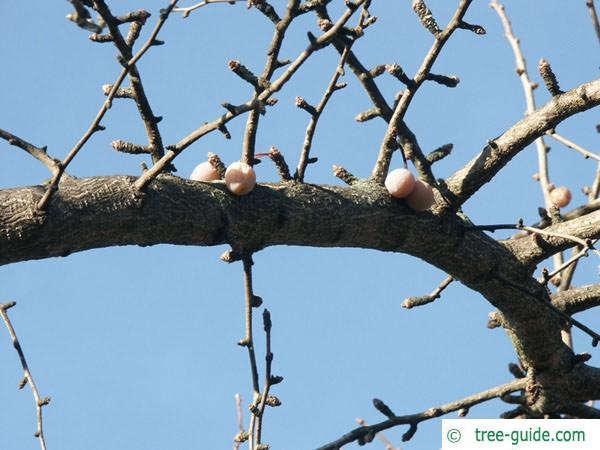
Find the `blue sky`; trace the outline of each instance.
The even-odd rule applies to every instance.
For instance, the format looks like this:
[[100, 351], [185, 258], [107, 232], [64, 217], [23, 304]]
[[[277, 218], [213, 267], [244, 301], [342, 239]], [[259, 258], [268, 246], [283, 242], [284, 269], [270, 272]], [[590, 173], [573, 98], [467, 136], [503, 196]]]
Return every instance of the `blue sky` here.
[[[17, 300], [10, 313], [41, 393], [53, 397], [44, 414], [48, 449], [185, 449], [228, 448], [237, 429], [233, 395], [239, 392], [247, 404], [251, 390], [247, 353], [235, 344], [243, 335], [243, 289], [240, 264], [226, 265], [217, 258], [227, 247], [202, 248], [159, 245], [151, 248], [124, 247], [95, 250], [64, 257], [0, 267], [0, 301]], [[308, 449], [327, 443], [355, 426], [356, 416], [373, 423], [384, 418], [370, 405], [373, 397], [381, 398], [398, 414], [417, 412], [510, 380], [506, 366], [516, 358], [504, 331], [486, 329], [487, 314], [494, 309], [477, 293], [453, 284], [438, 303], [408, 311], [399, 306], [405, 297], [429, 293], [446, 275], [411, 256], [355, 249], [268, 248], [255, 256], [255, 289], [273, 315], [274, 372], [286, 378], [275, 390], [284, 406], [267, 411], [265, 439], [275, 449]], [[120, 71], [112, 45], [91, 43], [84, 32], [65, 19], [70, 3], [35, 0], [1, 2], [0, 53], [4, 62], [0, 75], [0, 126], [40, 146], [46, 144], [51, 155], [63, 158], [89, 125], [103, 101], [101, 86], [112, 82]], [[256, 72], [261, 72], [273, 25], [257, 11], [241, 5], [216, 4], [199, 10], [185, 20], [173, 15], [160, 35], [167, 45], [151, 49], [138, 65], [154, 112], [165, 117], [159, 125], [166, 143], [173, 143], [221, 113], [220, 102], [242, 103], [251, 96], [251, 88], [228, 70], [227, 61], [237, 59]], [[485, 26], [488, 34], [481, 37], [465, 31], [455, 33], [437, 62], [433, 72], [460, 76], [461, 84], [453, 90], [429, 82], [420, 90], [405, 119], [426, 151], [452, 141], [455, 146], [452, 156], [435, 165], [438, 178], [450, 175], [523, 114], [525, 105], [513, 58], [496, 15], [486, 2], [474, 1], [465, 20]], [[538, 59], [549, 59], [564, 90], [598, 76], [597, 43], [584, 1], [528, 0], [504, 2], [534, 78]], [[320, 162], [308, 168], [307, 182], [340, 184], [331, 174], [331, 164], [341, 164], [360, 177], [370, 174], [385, 127], [381, 120], [358, 124], [353, 117], [371, 105], [349, 69], [344, 79], [350, 86], [335, 94], [318, 127], [312, 152]], [[316, 104], [337, 64], [338, 54], [329, 47], [315, 54], [277, 96], [279, 103], [261, 120], [256, 149], [263, 152], [275, 144], [295, 167], [309, 116], [293, 105], [297, 94]], [[410, 74], [417, 69], [432, 40], [411, 11], [409, 0], [398, 2], [374, 0], [370, 11], [380, 19], [353, 48], [366, 66], [397, 62]], [[531, 175], [538, 170], [533, 146], [522, 152], [464, 208], [476, 223], [534, 221], [543, 198]], [[116, 153], [109, 145], [116, 138], [145, 143], [144, 129], [131, 102], [117, 100], [103, 122], [107, 130], [94, 136], [69, 168], [73, 176], [140, 174], [141, 157]], [[6, 331], [0, 333], [0, 449], [36, 449], [34, 405], [29, 392], [15, 389], [22, 373]], [[213, 150], [227, 163], [239, 159], [245, 117], [230, 122], [231, 141], [215, 133], [194, 144], [174, 161], [183, 178]], [[592, 182], [596, 164], [551, 141], [551, 181], [572, 188], [575, 205], [586, 201], [579, 188]], [[46, 169], [23, 152], [0, 141], [0, 188], [34, 185], [49, 177]], [[559, 132], [594, 151], [597, 146], [597, 110], [573, 117], [559, 127]], [[439, 447], [440, 422], [425, 422], [411, 442], [400, 445], [401, 428], [385, 434], [402, 449], [430, 449]], [[306, 15], [291, 27], [281, 55], [292, 59], [306, 46], [306, 31], [319, 32], [313, 15]], [[113, 2], [115, 14], [142, 7], [153, 13], [147, 34], [165, 1], [127, 1]], [[578, 271], [575, 284], [596, 283], [598, 261], [590, 256]], [[446, 23], [458, 1], [428, 1], [440, 24]], [[469, 417], [495, 417], [509, 407], [496, 402], [474, 408]], [[257, 167], [259, 181], [276, 181], [276, 172], [267, 161]], [[401, 88], [393, 78], [377, 78], [389, 99]], [[590, 327], [600, 329], [600, 319], [589, 314], [580, 317]], [[590, 351], [589, 341], [575, 334], [576, 350]], [[546, 103], [550, 94], [538, 88], [538, 104]], [[336, 0], [331, 10], [337, 17], [344, 3]], [[259, 356], [263, 347], [257, 331]]]

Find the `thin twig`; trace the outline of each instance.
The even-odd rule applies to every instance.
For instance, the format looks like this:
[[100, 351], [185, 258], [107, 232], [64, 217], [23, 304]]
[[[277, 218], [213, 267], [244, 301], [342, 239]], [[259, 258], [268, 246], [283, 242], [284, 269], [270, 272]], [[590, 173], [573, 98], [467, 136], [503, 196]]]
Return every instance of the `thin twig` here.
[[236, 393], [234, 399], [235, 397], [236, 413], [239, 432], [234, 439], [234, 443], [233, 450], [239, 450], [240, 447], [243, 441], [244, 443], [245, 433], [243, 427], [243, 416], [241, 406], [241, 401], [242, 401], [240, 393]]
[[586, 5], [588, 8], [593, 24], [597, 37], [600, 43], [600, 24], [594, 3], [594, 0], [586, 0]]
[[256, 443], [257, 445], [261, 444], [263, 419], [268, 397], [270, 392], [271, 384], [272, 366], [273, 354], [271, 348], [271, 324], [270, 313], [266, 308], [263, 313], [263, 320], [266, 339], [265, 370], [265, 378], [264, 387], [260, 398], [260, 402], [256, 416]]
[[593, 203], [596, 202], [600, 191], [600, 163], [598, 163], [596, 174], [588, 195], [588, 205]]
[[576, 151], [582, 154], [586, 159], [591, 158], [600, 161], [600, 155], [594, 153], [584, 148], [572, 141], [555, 132], [554, 130], [548, 130], [546, 134], [567, 147]]
[[51, 157], [47, 153], [47, 147], [38, 147], [26, 141], [7, 131], [0, 129], [0, 138], [5, 139], [9, 144], [20, 148], [44, 164], [53, 175], [57, 173], [60, 169], [60, 161]]
[[237, 2], [246, 1], [248, 0], [204, 0], [196, 4], [188, 7], [178, 7], [173, 9], [173, 12], [182, 12], [182, 18], [187, 18], [190, 14], [192, 12], [207, 5], [217, 3], [227, 3], [232, 4]]
[[510, 229], [522, 230], [522, 231], [548, 237], [554, 237], [572, 241], [584, 247], [588, 247], [590, 243], [587, 241], [578, 237], [561, 233], [553, 232], [530, 226], [523, 226], [521, 218], [517, 224], [502, 224], [480, 225], [465, 226], [465, 231], [489, 231], [493, 232], [497, 230]]
[[146, 52], [153, 44], [160, 30], [167, 19], [172, 9], [176, 4], [178, 0], [171, 0], [170, 4], [163, 11], [155, 27], [146, 42], [134, 56], [127, 62], [111, 88], [99, 111], [88, 129], [61, 163], [59, 170], [53, 177], [44, 195], [37, 205], [37, 209], [41, 210], [45, 209], [52, 195], [57, 188], [63, 174], [69, 164], [94, 133], [102, 129], [100, 123], [106, 113], [112, 104], [112, 101], [129, 71], [130, 67], [134, 65]]
[[581, 258], [587, 255], [589, 251], [597, 240], [592, 241], [594, 242], [590, 242], [586, 245], [582, 246], [581, 250], [576, 253], [570, 258], [552, 271], [544, 275], [542, 282], [546, 283], [550, 280], [555, 276], [576, 262]]
[[[275, 70], [279, 67], [278, 59], [282, 44], [287, 30], [296, 16], [296, 12], [299, 5], [299, 0], [290, 0], [288, 4], [285, 16], [276, 24], [273, 36], [267, 54], [267, 59], [261, 75], [259, 79], [264, 81], [256, 86], [252, 100], [256, 100], [263, 91], [268, 83], [271, 79]], [[253, 108], [250, 112], [247, 119], [242, 146], [242, 156], [241, 160], [250, 165], [254, 165], [254, 157], [256, 138], [260, 113], [260, 103], [257, 107]]]
[[[164, 155], [164, 148], [161, 135], [158, 126], [160, 119], [155, 116], [146, 94], [138, 68], [131, 60], [133, 56], [131, 47], [120, 32], [119, 26], [122, 22], [113, 16], [109, 8], [103, 0], [95, 0], [95, 8], [106, 23], [113, 41], [115, 45], [120, 53], [120, 60], [126, 63], [129, 69], [128, 76], [133, 94], [139, 113], [144, 125], [148, 139], [148, 148], [151, 154], [153, 163], [157, 161]], [[145, 22], [139, 20], [133, 24], [140, 30]], [[161, 11], [161, 19], [169, 14], [172, 11], [168, 9]], [[133, 43], [134, 39], [132, 35], [129, 40]], [[150, 16], [147, 12], [144, 18]], [[135, 33], [139, 34], [139, 30]]]
[[[385, 450], [403, 450], [399, 447], [395, 447], [391, 441], [381, 432], [377, 433], [376, 437], [385, 445]], [[362, 426], [368, 426], [368, 423], [362, 418], [356, 418], [357, 425], [358, 424]]]
[[[209, 133], [220, 128], [235, 117], [265, 104], [271, 95], [281, 90], [308, 58], [316, 51], [328, 45], [354, 13], [357, 8], [348, 8], [331, 29], [314, 39], [306, 49], [288, 66], [287, 70], [255, 99], [251, 100], [214, 120], [203, 125], [181, 140], [177, 144], [170, 146], [164, 157], [139, 177], [135, 184], [135, 190], [141, 190], [160, 173], [164, 170], [167, 165], [178, 155], [197, 140]], [[355, 6], [359, 7], [367, 0], [359, 0]]]
[[19, 357], [24, 374], [20, 386], [20, 388], [24, 387], [25, 383], [28, 383], [32, 392], [36, 406], [36, 417], [37, 427], [35, 435], [38, 439], [41, 449], [42, 450], [46, 450], [46, 446], [43, 428], [43, 418], [42, 407], [50, 403], [50, 398], [46, 397], [42, 398], [40, 395], [25, 358], [25, 356], [13, 326], [6, 311], [16, 305], [16, 302], [11, 302], [0, 304], [0, 314], [7, 328], [14, 347]]
[[[244, 255], [243, 260], [244, 280], [245, 302], [245, 337], [239, 343], [239, 345], [246, 347], [248, 352], [251, 368], [251, 375], [253, 391], [253, 399], [251, 404], [253, 408], [256, 408], [257, 403], [260, 399], [260, 391], [259, 378], [253, 338], [253, 314], [254, 296], [252, 284], [252, 266], [253, 264], [251, 255]], [[249, 450], [254, 450], [255, 436], [256, 414], [252, 413], [248, 431], [249, 437]]]
[[[445, 44], [457, 28], [460, 28], [463, 18], [472, 0], [461, 0], [457, 9], [446, 28], [441, 32], [436, 35], [434, 43], [425, 57], [411, 84], [403, 93], [395, 108], [389, 123], [389, 125], [381, 144], [379, 154], [372, 172], [373, 179], [377, 182], [382, 183], [388, 172], [393, 152], [395, 147], [394, 140], [397, 139], [399, 126], [415, 94], [426, 79]], [[427, 162], [423, 162], [423, 166], [429, 167], [428, 175], [430, 179], [424, 180], [431, 184], [435, 184], [435, 180], [431, 173], [430, 164]]]
[[440, 284], [431, 294], [425, 296], [411, 297], [407, 298], [402, 304], [403, 307], [408, 309], [412, 308], [416, 306], [421, 306], [432, 302], [441, 297], [441, 293], [455, 280], [452, 276], [447, 276]]
[[329, 100], [335, 91], [339, 79], [344, 73], [344, 66], [348, 57], [352, 43], [345, 47], [333, 76], [330, 81], [310, 120], [306, 130], [302, 151], [294, 178], [303, 183], [306, 168], [308, 163], [313, 140], [317, 124], [321, 115]]
[[519, 379], [479, 393], [454, 402], [431, 408], [425, 411], [411, 415], [399, 416], [368, 426], [362, 426], [351, 431], [338, 439], [319, 448], [318, 450], [338, 450], [343, 445], [356, 441], [369, 434], [374, 434], [386, 429], [396, 426], [410, 424], [412, 427], [421, 422], [442, 416], [443, 415], [479, 404], [525, 388], [527, 384], [527, 379]]

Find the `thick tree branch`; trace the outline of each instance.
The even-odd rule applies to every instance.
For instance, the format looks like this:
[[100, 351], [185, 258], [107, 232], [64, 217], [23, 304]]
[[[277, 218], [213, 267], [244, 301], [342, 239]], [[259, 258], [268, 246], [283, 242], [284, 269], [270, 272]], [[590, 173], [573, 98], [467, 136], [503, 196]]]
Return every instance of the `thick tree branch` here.
[[544, 231], [565, 236], [561, 238], [556, 236], [544, 237], [538, 235], [534, 235], [503, 241], [503, 244], [522, 260], [526, 264], [534, 266], [540, 262], [558, 252], [574, 246], [573, 236], [580, 239], [596, 239], [600, 238], [600, 209], [586, 215], [545, 228]]
[[570, 315], [600, 306], [600, 284], [590, 285], [577, 288], [572, 288], [556, 294], [552, 295], [552, 303], [558, 308]]
[[513, 157], [540, 136], [574, 114], [590, 109], [600, 104], [600, 78], [579, 86], [563, 94], [554, 97], [544, 106], [522, 120], [493, 140], [473, 159], [462, 168], [446, 180], [449, 191], [455, 198], [457, 206], [465, 202], [486, 183], [490, 181]]

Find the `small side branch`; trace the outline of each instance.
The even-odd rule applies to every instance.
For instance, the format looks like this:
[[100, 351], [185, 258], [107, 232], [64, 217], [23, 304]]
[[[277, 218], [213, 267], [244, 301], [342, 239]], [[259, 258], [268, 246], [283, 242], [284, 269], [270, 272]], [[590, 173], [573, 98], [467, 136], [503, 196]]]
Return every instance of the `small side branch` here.
[[591, 158], [595, 160], [600, 161], [600, 155], [594, 153], [580, 146], [574, 142], [566, 138], [559, 134], [554, 130], [549, 130], [546, 134], [567, 147], [576, 151], [583, 155], [586, 159]]
[[194, 5], [187, 7], [178, 7], [173, 9], [174, 12], [178, 12], [182, 13], [182, 18], [186, 18], [194, 11], [210, 4], [219, 3], [225, 3], [232, 4], [248, 0], [204, 0]]
[[336, 67], [334, 74], [329, 83], [319, 103], [312, 113], [310, 122], [307, 127], [303, 147], [294, 178], [303, 183], [306, 169], [309, 162], [310, 152], [317, 124], [323, 111], [334, 92], [338, 90], [343, 86], [338, 84], [339, 79], [344, 73], [344, 66], [348, 57], [351, 45], [346, 46]]
[[588, 8], [592, 21], [597, 37], [600, 43], [600, 24], [594, 3], [594, 0], [586, 0], [586, 5]]
[[153, 45], [158, 34], [178, 0], [172, 0], [169, 4], [163, 11], [154, 29], [145, 43], [135, 55], [127, 62], [116, 80], [113, 84], [105, 100], [89, 128], [71, 150], [61, 163], [58, 170], [54, 175], [44, 195], [37, 205], [37, 209], [43, 211], [47, 206], [53, 194], [57, 189], [64, 172], [67, 167], [91, 137], [96, 132], [105, 129], [100, 123], [106, 113], [112, 105], [112, 101], [122, 84], [130, 69], [147, 51]]
[[[430, 74], [433, 66], [444, 46], [455, 30], [459, 28], [463, 22], [463, 18], [472, 0], [461, 0], [457, 9], [446, 28], [441, 32], [423, 1], [419, 0], [412, 3], [424, 26], [435, 36], [435, 40], [412, 81], [411, 86], [404, 91], [397, 104], [389, 121], [389, 125], [381, 144], [378, 157], [372, 172], [372, 177], [376, 182], [383, 183], [389, 169], [393, 153], [397, 147], [394, 141], [399, 137], [400, 125], [418, 89]], [[431, 171], [431, 165], [423, 155], [413, 155], [415, 165], [428, 184], [436, 186], [436, 181]]]
[[254, 446], [256, 431], [256, 413], [261, 394], [259, 380], [258, 367], [255, 353], [253, 335], [253, 308], [262, 303], [259, 298], [254, 295], [252, 283], [252, 267], [253, 263], [251, 254], [247, 254], [242, 256], [244, 275], [245, 309], [245, 337], [237, 343], [239, 346], [246, 347], [249, 357], [251, 369], [251, 376], [253, 392], [253, 399], [250, 407], [252, 414], [248, 431], [248, 437], [250, 444], [250, 450], [255, 450]]
[[8, 309], [16, 305], [16, 301], [0, 304], [0, 314], [7, 328], [14, 347], [19, 357], [24, 375], [19, 387], [21, 390], [27, 383], [30, 386], [36, 406], [37, 426], [35, 434], [40, 444], [41, 450], [46, 450], [46, 446], [43, 428], [43, 415], [42, 408], [50, 403], [50, 397], [41, 397], [26, 361], [25, 356], [12, 324], [7, 313]]
[[47, 153], [47, 147], [38, 147], [26, 141], [7, 131], [0, 129], [0, 138], [6, 140], [9, 144], [20, 148], [44, 164], [53, 175], [57, 174], [60, 170], [61, 165], [60, 161], [51, 157]]
[[475, 405], [524, 389], [527, 383], [527, 379], [519, 379], [465, 398], [457, 401], [436, 407], [431, 408], [425, 411], [411, 415], [399, 416], [394, 417], [382, 422], [368, 426], [362, 426], [351, 431], [338, 439], [318, 448], [317, 450], [338, 450], [344, 445], [362, 439], [366, 436], [370, 435], [374, 436], [380, 431], [400, 425], [410, 425], [409, 431], [410, 434], [405, 434], [404, 438], [410, 438], [415, 431], [418, 424], [424, 421], [439, 417], [452, 412], [467, 409]]
[[[159, 174], [184, 150], [196, 141], [212, 131], [220, 129], [227, 123], [234, 118], [245, 112], [255, 110], [268, 102], [272, 95], [282, 89], [309, 57], [315, 52], [327, 46], [337, 35], [359, 6], [367, 0], [360, 0], [355, 4], [356, 8], [348, 8], [340, 17], [331, 29], [311, 41], [309, 45], [287, 68], [284, 73], [259, 94], [233, 111], [229, 111], [213, 121], [205, 124], [185, 137], [176, 144], [169, 147], [164, 157], [157, 162], [135, 182], [135, 190], [141, 190]], [[248, 150], [253, 146], [247, 146]], [[251, 154], [246, 152], [247, 157]], [[276, 63], [272, 68], [275, 69]]]
[[413, 308], [413, 307], [425, 305], [430, 303], [441, 297], [441, 293], [455, 280], [451, 275], [446, 278], [440, 284], [431, 294], [424, 296], [410, 297], [405, 300], [402, 304], [403, 307], [409, 309]]

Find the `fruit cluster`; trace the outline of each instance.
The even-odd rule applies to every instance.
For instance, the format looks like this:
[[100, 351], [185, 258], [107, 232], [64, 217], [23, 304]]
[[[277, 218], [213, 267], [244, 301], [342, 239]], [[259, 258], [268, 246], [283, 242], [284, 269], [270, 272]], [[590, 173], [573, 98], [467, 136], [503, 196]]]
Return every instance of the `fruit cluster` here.
[[404, 168], [400, 168], [390, 172], [386, 178], [385, 182], [385, 186], [392, 197], [402, 199], [404, 199], [410, 208], [416, 211], [424, 211], [430, 208], [434, 201], [433, 189], [427, 183], [415, 178], [409, 170]]
[[[241, 196], [250, 193], [254, 188], [256, 184], [256, 175], [254, 169], [249, 165], [241, 161], [237, 161], [228, 166], [224, 176], [226, 187], [233, 194]], [[189, 179], [196, 181], [209, 182], [219, 180], [220, 178], [218, 171], [208, 160], [198, 165], [193, 171]]]

